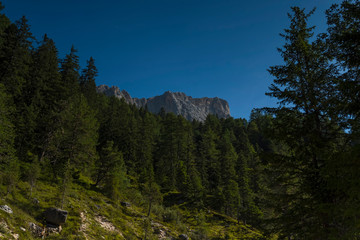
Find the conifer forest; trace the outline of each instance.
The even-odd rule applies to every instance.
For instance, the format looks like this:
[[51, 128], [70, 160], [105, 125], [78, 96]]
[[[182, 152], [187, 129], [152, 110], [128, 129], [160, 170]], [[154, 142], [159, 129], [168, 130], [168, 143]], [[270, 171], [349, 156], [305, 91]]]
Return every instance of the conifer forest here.
[[[288, 26], [281, 34], [278, 52], [282, 59], [280, 66], [269, 63], [268, 71], [274, 80], [265, 94], [277, 100], [277, 106], [254, 109], [249, 119], [239, 118], [220, 119], [210, 114], [203, 122], [187, 120], [181, 116], [161, 110], [157, 115], [122, 100], [97, 93], [96, 88], [97, 69], [96, 60], [90, 57], [85, 68], [81, 69], [76, 47], [72, 47], [64, 58], [60, 58], [55, 41], [45, 34], [42, 39], [35, 39], [25, 16], [13, 23], [3, 12], [4, 6], [0, 4], [0, 203], [13, 208], [13, 215], [0, 211], [0, 239], [35, 239], [39, 237], [28, 229], [29, 221], [43, 227], [42, 211], [51, 206], [69, 211], [60, 233], [46, 235], [45, 239], [264, 239], [315, 240], [360, 239], [360, 0], [350, 0], [333, 6], [326, 11], [327, 30], [319, 34], [314, 34], [314, 27], [309, 22], [314, 10], [294, 7], [290, 9]], [[115, 229], [107, 231], [94, 223], [106, 217]], [[163, 238], [159, 237], [159, 232], [167, 235]]]

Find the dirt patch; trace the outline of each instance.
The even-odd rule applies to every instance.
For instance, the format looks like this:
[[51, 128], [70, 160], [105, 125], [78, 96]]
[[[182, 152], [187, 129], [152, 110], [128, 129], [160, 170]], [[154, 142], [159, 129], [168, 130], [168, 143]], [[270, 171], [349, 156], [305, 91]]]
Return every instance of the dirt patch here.
[[151, 225], [154, 235], [155, 233], [158, 237], [158, 239], [165, 240], [165, 239], [169, 239], [170, 235], [169, 237], [168, 232], [169, 231], [165, 226], [157, 222], [152, 222]]
[[100, 225], [103, 228], [108, 231], [109, 231], [117, 232], [117, 230], [115, 226], [108, 220], [104, 216], [98, 215], [100, 216], [96, 216], [95, 219]]
[[[14, 239], [19, 239], [19, 234], [13, 232], [4, 220], [0, 222], [0, 228], [8, 234], [10, 234], [13, 238]], [[4, 235], [0, 233], [0, 237], [2, 238], [6, 238], [5, 237]]]
[[87, 220], [86, 216], [84, 212], [81, 212], [80, 215], [81, 221], [80, 228], [80, 232], [82, 232], [86, 240], [88, 240], [88, 238], [86, 232], [88, 228], [89, 224]]

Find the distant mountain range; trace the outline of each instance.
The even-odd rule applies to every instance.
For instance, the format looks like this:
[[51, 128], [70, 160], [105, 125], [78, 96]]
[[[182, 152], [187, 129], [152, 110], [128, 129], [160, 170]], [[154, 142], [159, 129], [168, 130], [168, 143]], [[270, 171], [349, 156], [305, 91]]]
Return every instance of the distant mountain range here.
[[163, 94], [159, 96], [152, 97], [147, 99], [145, 98], [132, 98], [128, 92], [124, 90], [120, 90], [117, 86], [110, 87], [106, 85], [101, 85], [97, 87], [97, 91], [104, 94], [108, 96], [114, 96], [120, 99], [124, 99], [128, 104], [135, 104], [138, 108], [146, 106], [149, 111], [156, 114], [160, 112], [161, 108], [164, 108], [165, 112], [171, 112], [182, 116], [191, 121], [193, 120], [204, 121], [208, 114], [216, 115], [220, 118], [226, 118], [230, 117], [230, 111], [229, 106], [227, 101], [217, 97], [211, 98], [206, 97], [200, 98], [193, 98], [181, 92], [172, 92], [168, 91]]

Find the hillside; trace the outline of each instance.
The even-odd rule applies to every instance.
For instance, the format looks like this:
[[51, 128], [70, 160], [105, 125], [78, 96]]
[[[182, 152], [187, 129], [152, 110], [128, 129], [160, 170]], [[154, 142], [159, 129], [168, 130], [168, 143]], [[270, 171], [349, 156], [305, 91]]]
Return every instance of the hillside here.
[[[179, 235], [184, 234], [191, 239], [262, 239], [261, 233], [253, 228], [224, 215], [206, 209], [199, 211], [194, 209], [190, 210], [186, 207], [186, 203], [166, 208], [160, 205], [154, 206], [150, 218], [147, 218], [147, 203], [143, 201], [139, 192], [130, 190], [127, 194], [128, 198], [124, 199], [131, 206], [123, 206], [119, 202], [115, 202], [100, 193], [98, 189], [92, 188], [90, 180], [82, 176], [71, 185], [68, 192], [69, 196], [64, 207], [68, 212], [68, 217], [60, 233], [49, 226], [45, 234], [34, 227], [33, 223], [39, 227], [45, 226], [41, 215], [46, 208], [58, 205], [57, 198], [58, 188], [53, 182], [39, 180], [30, 197], [30, 185], [25, 182], [20, 182], [15, 190], [0, 200], [0, 205], [7, 205], [13, 210], [12, 215], [0, 209], [0, 239], [39, 239], [43, 234], [46, 239], [128, 239], [145, 239], [145, 232], [147, 232], [147, 239], [183, 239]], [[48, 233], [51, 229], [54, 233]]]

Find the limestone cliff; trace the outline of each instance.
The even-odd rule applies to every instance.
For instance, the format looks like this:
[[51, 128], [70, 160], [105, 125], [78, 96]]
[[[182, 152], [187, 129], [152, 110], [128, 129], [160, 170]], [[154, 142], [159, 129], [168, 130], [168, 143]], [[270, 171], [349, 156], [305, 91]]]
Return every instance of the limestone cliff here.
[[168, 91], [163, 94], [159, 96], [152, 97], [147, 99], [143, 98], [140, 99], [136, 98], [132, 98], [129, 93], [124, 90], [120, 90], [119, 88], [115, 86], [109, 87], [105, 85], [101, 85], [97, 87], [97, 91], [104, 94], [108, 96], [114, 96], [120, 99], [123, 98], [126, 102], [130, 104], [135, 104], [138, 108], [146, 106], [149, 111], [153, 113], [159, 113], [162, 107], [167, 112], [172, 112], [178, 115], [181, 115], [190, 121], [194, 119], [200, 121], [204, 121], [208, 114], [216, 115], [220, 118], [226, 118], [230, 117], [230, 112], [228, 103], [224, 100], [217, 97], [213, 98], [209, 98], [205, 97], [201, 98], [193, 98], [190, 96], [188, 96], [181, 92], [172, 92]]

